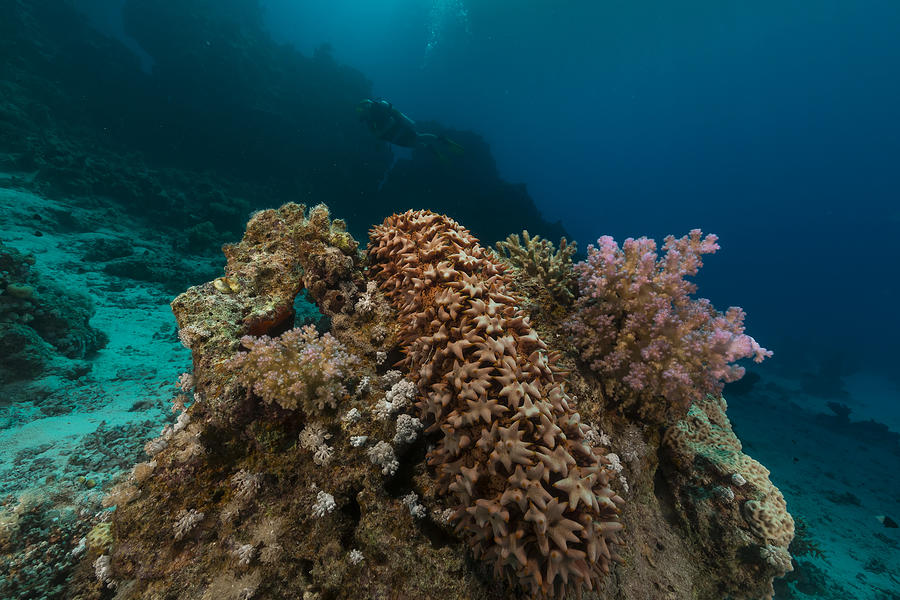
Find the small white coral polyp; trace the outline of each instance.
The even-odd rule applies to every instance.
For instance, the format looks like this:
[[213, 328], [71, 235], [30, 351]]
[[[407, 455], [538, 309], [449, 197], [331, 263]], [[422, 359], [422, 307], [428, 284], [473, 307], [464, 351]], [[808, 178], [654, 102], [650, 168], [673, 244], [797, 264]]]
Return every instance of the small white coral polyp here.
[[384, 441], [379, 441], [376, 445], [368, 450], [367, 454], [372, 464], [376, 464], [382, 468], [382, 474], [389, 476], [393, 476], [399, 468], [399, 463], [393, 448], [390, 444]]
[[250, 351], [237, 354], [225, 363], [225, 367], [236, 372], [238, 381], [268, 403], [276, 403], [286, 409], [302, 408], [307, 414], [314, 415], [336, 407], [338, 400], [347, 397], [348, 393], [343, 381], [359, 363], [359, 358], [348, 353], [343, 345], [328, 333], [320, 336], [313, 325], [290, 330], [275, 338], [244, 336], [240, 342]]
[[315, 518], [320, 518], [336, 509], [336, 504], [333, 496], [325, 491], [319, 490], [316, 499], [312, 507], [312, 513]]

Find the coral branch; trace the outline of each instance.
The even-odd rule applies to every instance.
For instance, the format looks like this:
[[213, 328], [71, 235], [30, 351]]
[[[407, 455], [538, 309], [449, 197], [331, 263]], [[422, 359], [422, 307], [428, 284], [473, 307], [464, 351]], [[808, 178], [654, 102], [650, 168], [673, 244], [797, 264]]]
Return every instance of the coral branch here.
[[738, 360], [751, 357], [758, 362], [773, 354], [744, 333], [745, 312], [733, 306], [724, 314], [717, 311], [708, 300], [691, 298], [697, 287], [684, 278], [696, 275], [702, 264], [702, 255], [714, 253], [719, 247], [715, 235], [703, 236], [698, 228], [681, 238], [667, 237], [663, 246], [664, 256], [658, 256], [656, 242], [647, 238], [627, 239], [621, 247], [609, 236], [600, 237], [596, 246], [589, 246], [587, 260], [576, 265], [580, 295], [576, 303], [576, 310], [568, 325], [584, 360], [600, 376], [607, 395], [624, 405], [637, 408], [641, 416], [655, 420], [682, 416], [692, 401], [707, 394], [720, 394], [724, 383], [734, 381], [743, 376], [744, 368], [733, 363]]

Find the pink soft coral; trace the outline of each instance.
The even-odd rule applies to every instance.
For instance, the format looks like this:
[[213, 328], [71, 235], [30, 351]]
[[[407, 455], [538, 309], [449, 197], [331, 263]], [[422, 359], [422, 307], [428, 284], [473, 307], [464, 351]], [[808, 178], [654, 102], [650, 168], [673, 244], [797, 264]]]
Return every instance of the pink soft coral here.
[[343, 381], [359, 363], [359, 358], [348, 353], [343, 345], [327, 332], [320, 336], [313, 325], [292, 329], [275, 338], [244, 336], [240, 342], [249, 352], [241, 352], [222, 364], [237, 375], [237, 381], [268, 403], [276, 402], [286, 409], [303, 408], [308, 415], [314, 415], [336, 407], [338, 401], [348, 395]]
[[[717, 311], [707, 299], [691, 299], [697, 287], [684, 277], [696, 275], [702, 264], [702, 255], [714, 253], [719, 247], [715, 235], [703, 236], [698, 228], [681, 238], [667, 237], [663, 246], [664, 256], [658, 257], [656, 243], [649, 238], [627, 239], [621, 248], [610, 236], [601, 237], [596, 246], [589, 246], [587, 260], [575, 265], [580, 293], [574, 316], [569, 323], [583, 358], [601, 378], [606, 393], [626, 405], [636, 406], [643, 413], [683, 414], [694, 398], [707, 393], [719, 394], [724, 383], [743, 377], [744, 368], [731, 363], [751, 356], [758, 362], [773, 354], [744, 333], [744, 311], [733, 306], [724, 314]], [[655, 401], [661, 397], [666, 400], [662, 407]]]

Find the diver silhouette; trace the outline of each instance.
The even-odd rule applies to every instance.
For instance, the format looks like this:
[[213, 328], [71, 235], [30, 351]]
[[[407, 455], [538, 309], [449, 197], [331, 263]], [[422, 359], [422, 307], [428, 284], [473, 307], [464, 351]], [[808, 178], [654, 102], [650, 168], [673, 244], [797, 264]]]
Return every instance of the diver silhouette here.
[[356, 109], [360, 120], [364, 122], [376, 138], [400, 146], [410, 148], [422, 147], [430, 149], [440, 160], [445, 160], [445, 156], [441, 153], [439, 145], [458, 153], [463, 151], [462, 146], [444, 136], [418, 132], [414, 121], [394, 107], [391, 103], [383, 99], [365, 99], [358, 104]]

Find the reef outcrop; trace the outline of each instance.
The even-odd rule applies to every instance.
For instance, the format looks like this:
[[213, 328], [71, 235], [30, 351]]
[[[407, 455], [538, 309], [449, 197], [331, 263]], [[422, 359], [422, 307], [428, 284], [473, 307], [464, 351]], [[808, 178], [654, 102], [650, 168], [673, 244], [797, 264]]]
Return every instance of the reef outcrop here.
[[[325, 207], [287, 206], [254, 214], [240, 243], [224, 248], [228, 261], [223, 277], [189, 289], [173, 302], [183, 341], [193, 352], [194, 373], [182, 376], [177, 420], [146, 446], [148, 460], [135, 466], [105, 497], [112, 512], [108, 526], [94, 536], [68, 589], [81, 598], [145, 598], [435, 598], [480, 599], [529, 598], [705, 599], [770, 597], [772, 579], [789, 567], [790, 517], [763, 467], [742, 453], [718, 399], [695, 403], [685, 420], [663, 427], [644, 423], [601, 394], [558, 321], [544, 317], [564, 308], [525, 314], [531, 301], [469, 232], [448, 217], [420, 210], [393, 216], [373, 229], [368, 256]], [[314, 302], [323, 316], [317, 327], [296, 329], [303, 296]]]
[[[795, 527], [782, 493], [770, 482], [768, 469], [742, 452], [741, 442], [734, 433], [725, 412], [727, 407], [724, 399], [707, 396], [692, 403], [687, 415], [667, 430], [663, 442], [663, 450], [668, 459], [663, 462], [663, 469], [674, 491], [677, 514], [690, 521], [685, 523], [694, 536], [716, 550], [716, 556], [721, 560], [724, 552], [736, 553], [727, 558], [737, 564], [744, 562], [739, 554], [757, 558], [735, 573], [735, 584], [747, 575], [746, 570], [757, 568], [760, 581], [782, 576], [792, 570], [789, 546], [794, 537]], [[709, 510], [710, 505], [716, 506], [716, 510]]]
[[41, 277], [35, 266], [36, 260], [32, 254], [24, 254], [0, 242], [0, 352], [3, 358], [0, 368], [0, 385], [37, 378], [52, 371], [74, 380], [90, 370], [90, 363], [83, 360], [105, 346], [107, 335], [89, 324], [95, 308], [86, 295], [62, 287]]

